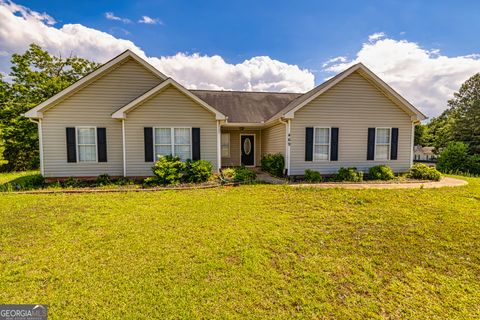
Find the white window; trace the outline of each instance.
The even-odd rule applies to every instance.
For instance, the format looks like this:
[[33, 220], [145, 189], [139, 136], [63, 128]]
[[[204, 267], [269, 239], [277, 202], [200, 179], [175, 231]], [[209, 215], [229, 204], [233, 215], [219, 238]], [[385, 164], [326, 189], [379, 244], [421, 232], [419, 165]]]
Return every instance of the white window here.
[[222, 133], [221, 136], [221, 156], [224, 157], [230, 157], [230, 133]]
[[157, 159], [163, 156], [170, 155], [178, 156], [183, 161], [191, 158], [191, 132], [190, 128], [155, 128], [154, 138], [155, 158]]
[[315, 128], [314, 137], [314, 151], [313, 149], [314, 154], [313, 161], [322, 161], [329, 160], [330, 146], [330, 128]]
[[376, 132], [375, 155], [375, 160], [388, 160], [390, 157], [391, 132], [391, 128], [376, 128]]
[[77, 144], [78, 162], [97, 162], [96, 128], [94, 127], [77, 127], [76, 130], [77, 139]]

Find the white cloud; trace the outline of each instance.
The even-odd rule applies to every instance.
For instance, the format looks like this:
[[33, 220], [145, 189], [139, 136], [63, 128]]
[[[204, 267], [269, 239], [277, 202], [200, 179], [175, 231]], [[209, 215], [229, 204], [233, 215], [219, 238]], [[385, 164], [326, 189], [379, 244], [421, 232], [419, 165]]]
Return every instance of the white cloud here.
[[152, 18], [148, 16], [141, 16], [143, 17], [139, 20], [138, 21], [139, 23], [148, 24], [158, 24], [163, 25], [163, 22], [157, 18]]
[[385, 33], [383, 32], [376, 32], [378, 33], [371, 34], [368, 38], [369, 42], [374, 42], [380, 39], [385, 37]]
[[106, 11], [105, 16], [108, 20], [120, 21], [126, 24], [132, 23], [131, 22], [131, 20], [127, 18], [124, 18], [117, 16], [112, 12], [107, 12]]
[[470, 55], [450, 57], [444, 55], [437, 49], [425, 49], [416, 43], [405, 40], [395, 40], [374, 34], [369, 37], [369, 42], [363, 44], [361, 49], [356, 53], [356, 57], [346, 61], [342, 59], [325, 64], [324, 70], [337, 73], [356, 63], [361, 62], [378, 75], [406, 98], [430, 117], [438, 115], [446, 108], [447, 102], [459, 88], [462, 83], [474, 74], [480, 71], [480, 56], [475, 53]]
[[[172, 77], [189, 88], [239, 90], [271, 90], [289, 92], [304, 92], [314, 87], [314, 76], [310, 71], [263, 56], [253, 57], [238, 64], [232, 64], [225, 61], [222, 57], [179, 53], [173, 56], [161, 57], [148, 57], [145, 52], [131, 41], [117, 38], [107, 33], [78, 24], [66, 24], [59, 28], [50, 25], [46, 16], [9, 2], [0, 0], [0, 49], [9, 55], [25, 51], [30, 43], [36, 43], [46, 49], [53, 54], [76, 55], [99, 62], [105, 62], [127, 49], [132, 50], [155, 66], [164, 73]], [[8, 72], [9, 65], [8, 57], [0, 57], [0, 72]]]

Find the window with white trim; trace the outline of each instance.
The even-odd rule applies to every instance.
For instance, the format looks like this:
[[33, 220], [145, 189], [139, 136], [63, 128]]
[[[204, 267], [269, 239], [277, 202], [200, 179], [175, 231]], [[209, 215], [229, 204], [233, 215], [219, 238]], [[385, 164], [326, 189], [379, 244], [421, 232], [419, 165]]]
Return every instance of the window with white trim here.
[[324, 161], [329, 160], [330, 146], [330, 128], [314, 128], [314, 140], [313, 161]]
[[375, 138], [376, 136], [375, 149], [375, 160], [389, 160], [390, 156], [391, 136], [391, 129], [389, 128], [376, 128], [376, 133]]
[[230, 133], [222, 133], [221, 136], [221, 156], [224, 157], [230, 157]]
[[77, 127], [76, 132], [77, 138], [78, 162], [97, 162], [97, 149], [96, 128], [94, 127]]
[[183, 161], [191, 158], [191, 128], [155, 128], [154, 137], [154, 144], [155, 158], [157, 159], [163, 156], [170, 155], [178, 156]]

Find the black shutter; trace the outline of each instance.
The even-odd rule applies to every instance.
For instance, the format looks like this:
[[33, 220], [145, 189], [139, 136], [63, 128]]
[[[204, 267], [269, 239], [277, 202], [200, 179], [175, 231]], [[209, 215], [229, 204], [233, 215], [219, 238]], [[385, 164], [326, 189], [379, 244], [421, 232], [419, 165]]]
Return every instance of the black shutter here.
[[97, 128], [97, 144], [98, 158], [98, 162], [107, 162], [107, 151], [106, 132], [106, 128]]
[[339, 128], [331, 128], [331, 138], [330, 153], [331, 151], [330, 157], [330, 161], [338, 161], [338, 142]]
[[367, 156], [367, 160], [374, 160], [375, 148], [375, 135], [376, 133], [375, 128], [368, 128], [368, 137]]
[[67, 162], [75, 162], [77, 161], [76, 156], [76, 132], [74, 127], [67, 127], [66, 130], [67, 153]]
[[398, 146], [398, 139], [399, 129], [397, 128], [392, 128], [392, 130], [391, 135], [392, 133], [391, 142], [391, 146], [390, 159], [393, 160], [397, 160]]
[[200, 128], [192, 128], [192, 160], [200, 160]]
[[151, 127], [145, 127], [144, 130], [144, 144], [145, 162], [153, 162], [154, 160], [153, 147], [153, 128]]
[[305, 161], [313, 161], [313, 142], [314, 128], [312, 127], [307, 127], [306, 130], [305, 150]]

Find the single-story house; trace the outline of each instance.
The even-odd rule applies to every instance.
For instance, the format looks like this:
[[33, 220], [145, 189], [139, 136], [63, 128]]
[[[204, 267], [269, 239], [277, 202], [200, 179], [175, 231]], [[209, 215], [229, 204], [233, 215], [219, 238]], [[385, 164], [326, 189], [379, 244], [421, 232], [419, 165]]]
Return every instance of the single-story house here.
[[437, 156], [434, 152], [435, 147], [424, 147], [420, 145], [416, 145], [418, 146], [414, 146], [414, 161], [423, 162], [421, 161], [428, 162], [435, 162], [437, 158]]
[[362, 64], [356, 64], [306, 93], [189, 90], [162, 73], [131, 51], [126, 51], [24, 114], [38, 124], [41, 165], [41, 173], [46, 177], [92, 177], [104, 174], [115, 176], [142, 177], [152, 175], [151, 168], [158, 157], [171, 154], [184, 158], [209, 160], [216, 170], [226, 166], [259, 166], [262, 155], [281, 152], [285, 158], [285, 172], [289, 175], [303, 175], [306, 169], [316, 170], [323, 174], [336, 173], [340, 167], [356, 166], [360, 171], [379, 164], [387, 164], [396, 172], [407, 171], [412, 164], [414, 126], [426, 117], [422, 113]]

